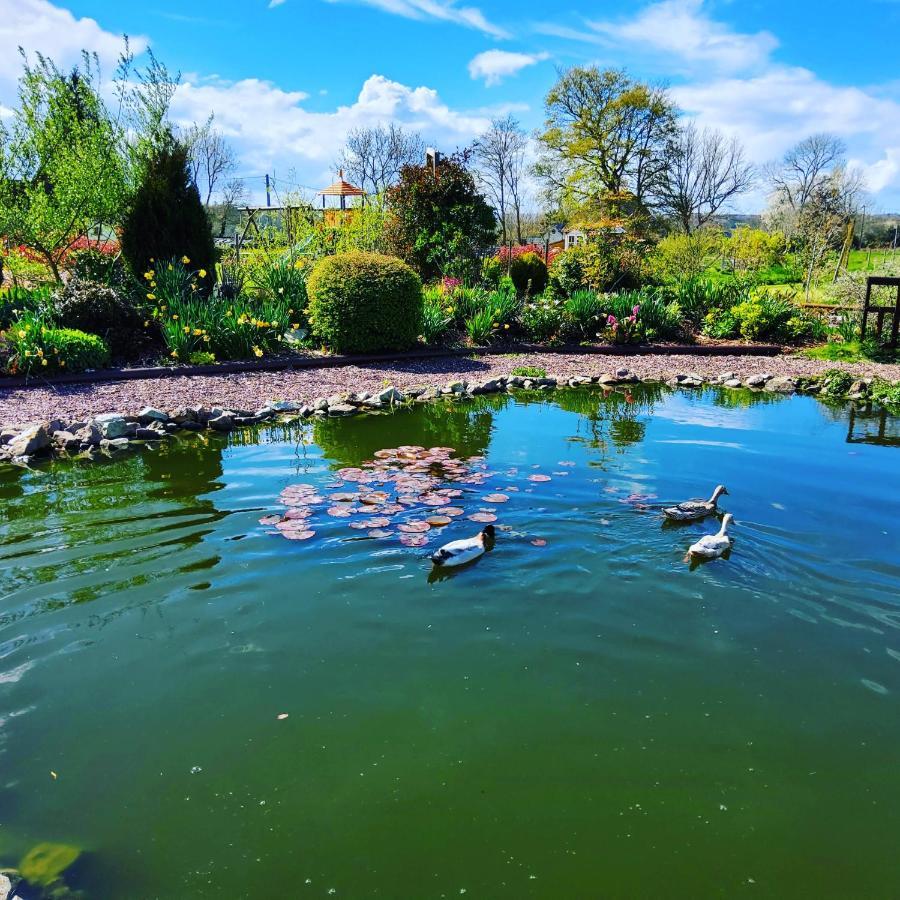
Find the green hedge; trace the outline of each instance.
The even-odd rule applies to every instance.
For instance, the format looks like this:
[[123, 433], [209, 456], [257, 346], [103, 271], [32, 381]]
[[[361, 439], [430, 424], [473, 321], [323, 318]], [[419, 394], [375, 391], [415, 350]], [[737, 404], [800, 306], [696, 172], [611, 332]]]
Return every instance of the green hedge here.
[[548, 271], [543, 259], [535, 253], [529, 251], [511, 260], [509, 270], [509, 275], [515, 285], [516, 290], [519, 296], [537, 297], [543, 293], [548, 284]]
[[323, 258], [317, 263], [307, 284], [309, 298], [308, 315], [314, 334], [331, 350], [341, 353], [370, 353], [407, 349], [414, 345], [421, 332], [423, 307], [422, 284], [417, 274], [399, 259], [374, 253], [351, 252]]

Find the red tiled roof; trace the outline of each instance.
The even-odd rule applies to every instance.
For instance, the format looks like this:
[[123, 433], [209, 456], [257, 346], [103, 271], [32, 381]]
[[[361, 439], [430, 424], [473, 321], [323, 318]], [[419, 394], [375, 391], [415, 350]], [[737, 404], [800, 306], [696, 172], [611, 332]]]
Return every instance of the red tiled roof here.
[[338, 180], [328, 187], [318, 193], [324, 196], [365, 196], [365, 191], [347, 182], [343, 177], [343, 170], [340, 170]]

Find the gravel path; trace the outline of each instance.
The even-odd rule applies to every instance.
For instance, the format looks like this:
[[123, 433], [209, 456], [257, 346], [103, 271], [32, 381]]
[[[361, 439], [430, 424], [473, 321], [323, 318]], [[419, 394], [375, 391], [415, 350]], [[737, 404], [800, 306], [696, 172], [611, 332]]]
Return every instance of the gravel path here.
[[106, 412], [134, 413], [148, 404], [168, 411], [182, 405], [217, 405], [227, 408], [257, 409], [270, 400], [306, 401], [346, 391], [374, 391], [391, 384], [401, 388], [441, 385], [455, 378], [478, 380], [508, 374], [515, 366], [530, 365], [544, 368], [550, 376], [567, 377], [579, 374], [601, 374], [625, 366], [643, 378], [667, 378], [679, 373], [691, 372], [708, 377], [731, 371], [743, 378], [762, 373], [777, 375], [813, 375], [838, 366], [860, 376], [875, 375], [894, 381], [900, 380], [900, 364], [841, 364], [788, 356], [781, 357], [664, 355], [576, 355], [534, 354], [434, 358], [412, 361], [320, 369], [207, 376], [176, 377], [91, 384], [35, 387], [24, 389], [0, 389], [0, 425], [27, 424], [57, 417], [74, 420]]

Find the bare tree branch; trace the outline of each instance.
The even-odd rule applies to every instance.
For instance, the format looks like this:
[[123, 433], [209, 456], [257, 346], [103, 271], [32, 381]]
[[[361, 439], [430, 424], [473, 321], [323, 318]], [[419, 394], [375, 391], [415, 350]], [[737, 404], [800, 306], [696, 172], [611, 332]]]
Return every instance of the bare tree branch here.
[[348, 135], [347, 143], [338, 160], [338, 165], [355, 185], [370, 193], [379, 194], [397, 181], [401, 170], [405, 165], [421, 164], [425, 154], [425, 142], [417, 132], [410, 132], [392, 123], [386, 127], [381, 125], [373, 127], [353, 129]]

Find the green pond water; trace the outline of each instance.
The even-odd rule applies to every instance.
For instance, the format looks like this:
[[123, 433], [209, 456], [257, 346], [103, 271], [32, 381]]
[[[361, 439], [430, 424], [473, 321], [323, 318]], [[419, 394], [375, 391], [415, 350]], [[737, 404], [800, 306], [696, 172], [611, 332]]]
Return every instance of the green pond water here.
[[[435, 405], [378, 416], [183, 440], [100, 463], [58, 463], [34, 472], [0, 471], [0, 864], [15, 864], [35, 843], [58, 840], [86, 850], [76, 881], [93, 898], [287, 897], [484, 898], [702, 897], [884, 897], [900, 895], [900, 422], [810, 400], [735, 392], [642, 391], [632, 394], [573, 391]], [[290, 541], [258, 519], [284, 510], [277, 498], [291, 484], [324, 494], [342, 490], [334, 473], [399, 445], [448, 446], [468, 462], [462, 496], [448, 502], [466, 511], [421, 548], [370, 537], [313, 503], [310, 540]], [[708, 494], [718, 481], [727, 485], [736, 541], [730, 558], [690, 569], [685, 548], [717, 523], [664, 528], [658, 504]], [[448, 579], [429, 579], [428, 549], [482, 528], [466, 516], [488, 508], [499, 518], [496, 546], [474, 565]], [[391, 522], [434, 515], [410, 507]], [[483, 495], [499, 491], [510, 499], [492, 505]]]

